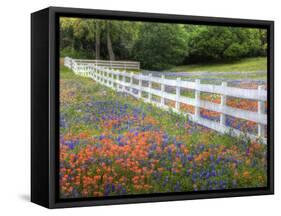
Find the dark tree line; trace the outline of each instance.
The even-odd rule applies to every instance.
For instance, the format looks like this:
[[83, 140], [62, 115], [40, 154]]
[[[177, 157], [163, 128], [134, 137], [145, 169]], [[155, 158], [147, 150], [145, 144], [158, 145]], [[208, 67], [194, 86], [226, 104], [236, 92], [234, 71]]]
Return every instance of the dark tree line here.
[[167, 69], [174, 66], [190, 63], [198, 63], [214, 61], [218, 61], [233, 60], [245, 57], [266, 56], [267, 44], [266, 31], [261, 29], [233, 27], [210, 26], [198, 25], [171, 24], [123, 21], [73, 18], [61, 18], [60, 23], [60, 42], [61, 56], [68, 56], [76, 58], [106, 59], [111, 60], [132, 60], [141, 61], [141, 68], [157, 70]]

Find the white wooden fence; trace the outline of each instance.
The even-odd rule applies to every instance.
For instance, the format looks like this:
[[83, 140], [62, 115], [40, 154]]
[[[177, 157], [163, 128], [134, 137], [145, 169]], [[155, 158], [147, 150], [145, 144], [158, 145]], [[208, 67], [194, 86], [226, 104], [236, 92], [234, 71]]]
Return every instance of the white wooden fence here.
[[[265, 134], [266, 134], [265, 128], [267, 124], [267, 115], [265, 112], [265, 103], [267, 100], [267, 91], [261, 86], [256, 89], [244, 89], [233, 87], [229, 87], [225, 81], [221, 85], [201, 84], [199, 79], [194, 82], [181, 80], [181, 78], [173, 79], [167, 79], [163, 76], [161, 77], [153, 77], [151, 74], [147, 75], [130, 73], [123, 71], [115, 70], [104, 67], [97, 66], [91, 63], [81, 63], [71, 59], [65, 59], [64, 63], [66, 67], [72, 68], [75, 74], [91, 78], [100, 83], [117, 91], [122, 91], [127, 93], [146, 102], [152, 103], [161, 108], [166, 109], [171, 109], [176, 112], [186, 114], [180, 108], [180, 103], [195, 106], [195, 114], [187, 113], [191, 120], [199, 124], [222, 133], [228, 133], [235, 136], [245, 135], [242, 131], [233, 128], [226, 125], [226, 115], [258, 123], [258, 134], [246, 134], [250, 139], [255, 139], [260, 138], [265, 144], [266, 142]], [[227, 96], [258, 101], [258, 112], [249, 111], [232, 107], [226, 105]], [[201, 108], [220, 113], [220, 122], [213, 121], [200, 116], [200, 108]], [[219, 104], [200, 99], [200, 93], [203, 92], [211, 93], [221, 95], [221, 103]], [[181, 95], [181, 88], [186, 89], [190, 89], [195, 91], [195, 98], [192, 98]], [[176, 90], [175, 94], [171, 93], [165, 91], [165, 86], [173, 86]], [[165, 104], [165, 99], [175, 101], [175, 107], [171, 107]], [[152, 94], [161, 98], [160, 103], [152, 99]], [[162, 87], [159, 89], [153, 88], [152, 83], [156, 83]], [[146, 92], [149, 97], [143, 97], [142, 92]], [[148, 86], [143, 86], [143, 81], [148, 82]]]
[[72, 59], [68, 57], [65, 57], [64, 59], [65, 63], [68, 67], [73, 69], [78, 66], [80, 67], [84, 65], [86, 66], [89, 64], [93, 64], [96, 66], [104, 67], [112, 69], [134, 70], [139, 70], [140, 68], [140, 62], [134, 61], [117, 61], [99, 60], [81, 59]]

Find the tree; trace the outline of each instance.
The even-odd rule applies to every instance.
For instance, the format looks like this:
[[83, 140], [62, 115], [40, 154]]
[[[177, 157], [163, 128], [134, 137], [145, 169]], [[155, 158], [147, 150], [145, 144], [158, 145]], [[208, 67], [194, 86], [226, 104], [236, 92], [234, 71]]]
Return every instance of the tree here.
[[95, 56], [98, 61], [100, 58], [100, 22], [99, 20], [95, 20], [95, 25], [96, 29], [95, 34]]
[[114, 51], [115, 57], [116, 59], [127, 60], [132, 60], [133, 56], [134, 56], [133, 49], [137, 40], [139, 37], [139, 32], [141, 24], [140, 22], [123, 21], [121, 22], [116, 20], [112, 20], [114, 21], [111, 21], [111, 38], [113, 42], [114, 46]]
[[76, 58], [82, 58], [120, 60], [133, 60], [140, 61], [142, 68], [152, 70], [163, 70], [178, 65], [194, 63], [201, 63], [211, 61], [219, 61], [232, 60], [245, 57], [260, 56], [266, 56], [267, 52], [267, 31], [263, 29], [235, 27], [215, 26], [183, 24], [168, 24], [147, 22], [93, 19], [69, 18], [65, 17], [60, 19], [60, 44], [61, 56], [68, 56]]
[[224, 60], [231, 59], [229, 60], [237, 59], [242, 57], [257, 56], [261, 54], [262, 50], [261, 42], [258, 29], [235, 27], [209, 26], [196, 26], [188, 29], [188, 54], [186, 58], [190, 62], [200, 62], [216, 60]]
[[111, 34], [110, 29], [111, 23], [110, 21], [106, 21], [106, 34], [107, 42], [107, 46], [109, 57], [110, 60], [113, 61], [115, 60], [115, 55], [112, 47]]
[[141, 62], [142, 68], [158, 70], [166, 69], [178, 64], [181, 64], [186, 54], [187, 47], [187, 43], [186, 41], [187, 35], [183, 25], [179, 24], [169, 25], [171, 24], [149, 23], [144, 23], [141, 27], [138, 40], [136, 44], [134, 49], [135, 59]]
[[75, 42], [74, 33], [74, 26], [75, 18], [65, 18], [60, 20], [60, 31], [61, 39], [60, 37], [61, 47], [68, 47], [73, 53], [75, 49], [74, 46]]

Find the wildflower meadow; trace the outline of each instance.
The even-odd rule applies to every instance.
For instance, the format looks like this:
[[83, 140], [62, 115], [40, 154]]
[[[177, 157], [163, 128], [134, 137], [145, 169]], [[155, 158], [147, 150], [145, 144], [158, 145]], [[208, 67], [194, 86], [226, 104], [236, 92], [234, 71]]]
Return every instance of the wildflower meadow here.
[[[59, 175], [60, 198], [102, 197], [109, 196], [147, 194], [178, 192], [206, 191], [263, 187], [267, 186], [267, 155], [266, 146], [257, 140], [252, 140], [245, 137], [234, 137], [227, 134], [222, 134], [192, 122], [187, 117], [168, 110], [163, 110], [135, 98], [125, 93], [114, 91], [88, 78], [77, 76], [69, 69], [61, 65], [60, 72], [60, 167]], [[245, 127], [249, 131], [256, 130], [256, 125], [250, 122], [242, 122], [233, 118], [227, 118], [225, 123], [235, 128]], [[234, 105], [247, 110], [257, 110], [257, 104], [250, 101], [238, 101], [234, 99], [227, 102]], [[201, 110], [201, 115], [206, 118], [220, 118], [215, 112]], [[220, 103], [219, 98], [202, 95], [207, 99]], [[186, 110], [191, 107], [181, 107]]]

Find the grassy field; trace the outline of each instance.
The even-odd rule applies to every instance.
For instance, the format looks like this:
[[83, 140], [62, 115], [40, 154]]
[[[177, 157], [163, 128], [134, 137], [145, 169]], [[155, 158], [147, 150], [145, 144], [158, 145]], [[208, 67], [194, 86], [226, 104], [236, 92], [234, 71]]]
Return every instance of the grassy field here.
[[203, 64], [185, 65], [179, 66], [169, 69], [169, 71], [182, 72], [196, 72], [200, 71], [213, 72], [242, 72], [259, 71], [266, 70], [267, 66], [267, 58], [265, 57], [258, 57], [254, 58], [245, 58], [240, 60], [223, 63], [215, 63]]
[[61, 67], [60, 76], [60, 197], [65, 198], [111, 196], [119, 195], [208, 190], [215, 190], [235, 188], [263, 187], [267, 184], [266, 173], [266, 149], [264, 145], [244, 139], [236, 138], [220, 134], [192, 123], [187, 118], [180, 115], [165, 111], [136, 99], [124, 93], [119, 93], [101, 85], [90, 79], [77, 76], [65, 67]]
[[[256, 73], [247, 72], [243, 73], [239, 73], [237, 74], [229, 73], [227, 75], [227, 73], [212, 75], [207, 75], [209, 76], [203, 75], [197, 75], [182, 77], [182, 79], [187, 79], [185, 80], [194, 79], [203, 79], [201, 83], [211, 83], [215, 84], [214, 81], [215, 80], [218, 80], [223, 79], [231, 81], [232, 80], [254, 80], [252, 81], [258, 80], [262, 80], [266, 81], [267, 77], [267, 73]], [[208, 78], [213, 80], [213, 81], [207, 81], [203, 80], [206, 78]], [[170, 77], [173, 79], [176, 77], [174, 76], [175, 77]], [[191, 73], [195, 73], [197, 72], [193, 72]], [[217, 83], [218, 84], [221, 82]]]
[[[183, 65], [174, 67], [165, 71], [170, 72], [191, 72], [195, 75], [183, 77], [188, 80], [189, 78], [196, 79], [194, 78], [201, 79], [207, 78], [218, 79], [224, 79], [235, 80], [239, 79], [244, 80], [242, 79], [253, 80], [266, 80], [266, 73], [253, 73], [260, 71], [267, 71], [267, 57], [257, 57], [253, 58], [245, 58], [240, 60], [228, 62], [220, 63], [197, 64], [189, 65]], [[196, 75], [195, 76], [196, 72], [243, 72], [239, 74], [231, 73], [227, 74], [211, 75], [205, 76], [207, 75]]]

